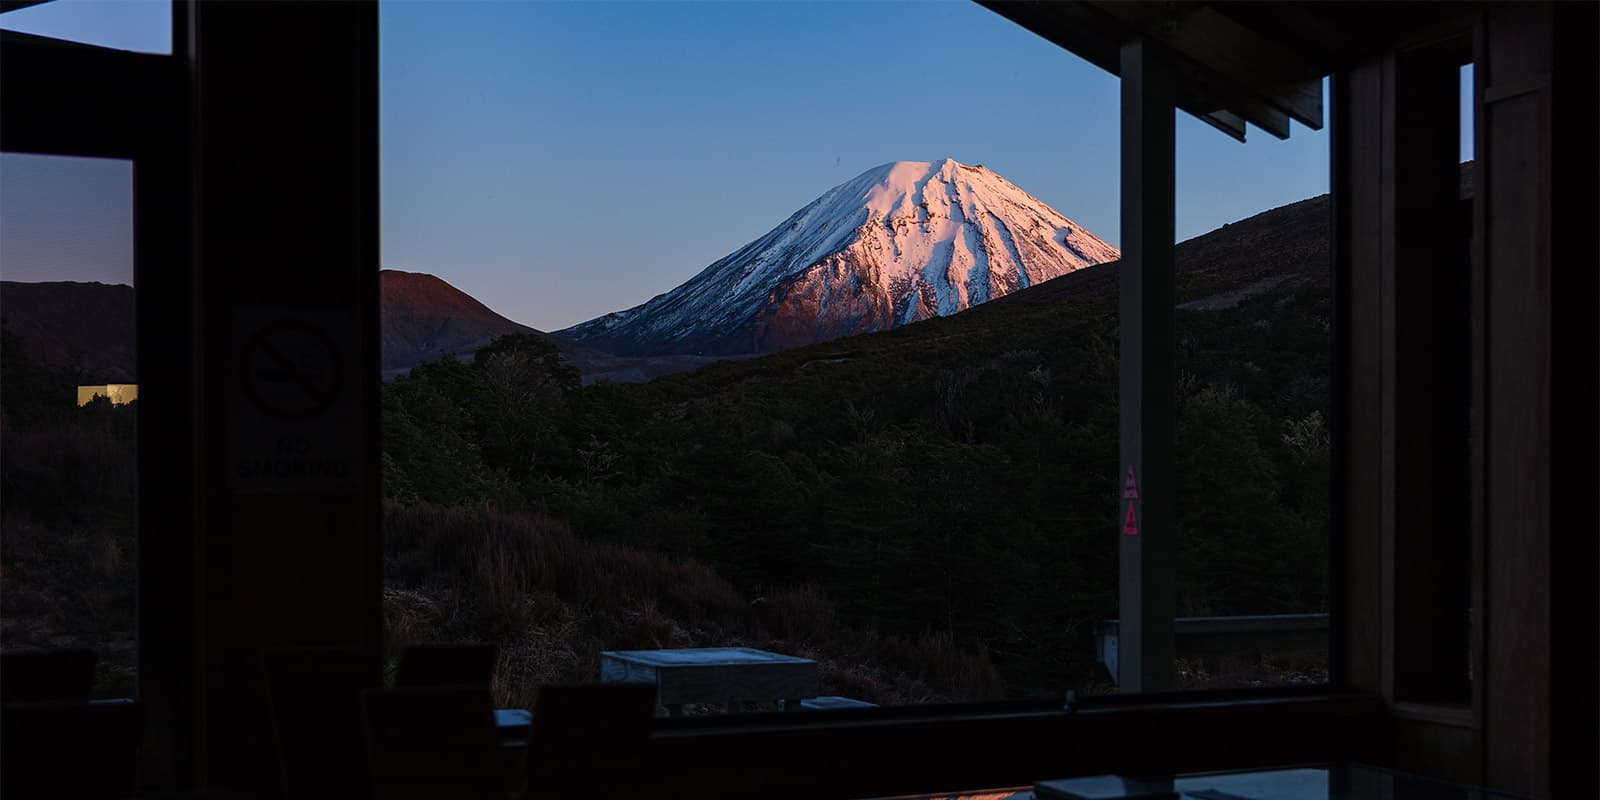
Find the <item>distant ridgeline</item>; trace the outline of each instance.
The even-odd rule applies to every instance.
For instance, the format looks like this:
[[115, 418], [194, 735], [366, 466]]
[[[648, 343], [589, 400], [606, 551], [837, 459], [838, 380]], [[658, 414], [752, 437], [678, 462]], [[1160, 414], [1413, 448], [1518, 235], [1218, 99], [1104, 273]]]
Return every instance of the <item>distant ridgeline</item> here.
[[26, 356], [42, 367], [74, 374], [74, 382], [134, 383], [137, 379], [136, 293], [129, 285], [64, 281], [36, 283], [5, 281], [0, 282], [0, 321], [8, 332], [17, 337]]

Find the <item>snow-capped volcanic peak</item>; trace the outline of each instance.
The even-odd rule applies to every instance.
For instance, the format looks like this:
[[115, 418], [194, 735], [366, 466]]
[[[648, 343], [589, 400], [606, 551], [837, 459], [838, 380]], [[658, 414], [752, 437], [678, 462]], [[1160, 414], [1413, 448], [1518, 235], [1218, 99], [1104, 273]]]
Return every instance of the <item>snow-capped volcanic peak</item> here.
[[631, 355], [695, 352], [722, 354], [765, 352], [887, 328], [930, 317], [955, 313], [988, 300], [1083, 267], [1120, 258], [1118, 251], [989, 169], [945, 159], [937, 162], [896, 162], [875, 168], [826, 192], [764, 236], [711, 265], [683, 285], [632, 309], [607, 315], [559, 333]]

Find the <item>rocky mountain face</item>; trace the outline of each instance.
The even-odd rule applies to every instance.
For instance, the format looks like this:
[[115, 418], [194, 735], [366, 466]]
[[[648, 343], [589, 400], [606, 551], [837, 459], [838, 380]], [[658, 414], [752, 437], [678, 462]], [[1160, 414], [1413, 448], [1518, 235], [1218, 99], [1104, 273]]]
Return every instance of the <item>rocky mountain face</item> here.
[[1082, 268], [1120, 258], [1118, 250], [987, 168], [946, 159], [938, 162], [898, 162], [880, 166], [828, 191], [762, 237], [714, 263], [682, 285], [643, 304], [559, 331], [559, 335], [620, 355], [702, 354], [706, 356], [763, 353], [885, 329], [933, 317], [949, 315]]

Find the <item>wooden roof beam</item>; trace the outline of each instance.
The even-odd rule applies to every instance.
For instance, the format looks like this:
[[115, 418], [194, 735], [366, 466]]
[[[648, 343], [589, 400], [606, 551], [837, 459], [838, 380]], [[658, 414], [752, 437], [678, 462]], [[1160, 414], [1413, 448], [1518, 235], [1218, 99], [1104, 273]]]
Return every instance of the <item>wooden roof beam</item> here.
[[[1035, 34], [1116, 75], [1121, 73], [1120, 44], [1137, 36], [1138, 27], [1104, 13], [1091, 3], [1063, 2], [977, 0], [984, 6]], [[1178, 57], [1174, 66], [1180, 71], [1176, 97], [1177, 107], [1240, 142], [1245, 141], [1245, 124], [1249, 123], [1281, 139], [1289, 136], [1288, 117], [1284, 113], [1241, 91], [1189, 59]]]
[[1242, 143], [1246, 142], [1246, 135], [1245, 120], [1237, 115], [1225, 110], [1220, 110], [1197, 116], [1199, 120], [1207, 124]]
[[0, 13], [13, 11], [48, 2], [50, 0], [0, 0]]
[[1218, 112], [1224, 112], [1244, 123], [1249, 123], [1281, 140], [1290, 138], [1290, 119], [1287, 115], [1253, 96], [1225, 84], [1221, 85], [1197, 65], [1186, 63], [1179, 66], [1181, 78], [1180, 107], [1215, 127], [1215, 122], [1207, 117]]
[[[1218, 83], [1233, 87], [1317, 131], [1324, 125], [1321, 80], [1316, 65], [1297, 56], [1293, 51], [1209, 7], [1188, 8], [1138, 3], [1095, 2], [1092, 7], [1172, 48], [1176, 53], [1216, 76]], [[1242, 116], [1248, 116], [1244, 109], [1234, 108]]]
[[1252, 98], [1236, 97], [1223, 101], [1221, 107], [1278, 139], [1285, 140], [1290, 137], [1290, 117], [1280, 111]]

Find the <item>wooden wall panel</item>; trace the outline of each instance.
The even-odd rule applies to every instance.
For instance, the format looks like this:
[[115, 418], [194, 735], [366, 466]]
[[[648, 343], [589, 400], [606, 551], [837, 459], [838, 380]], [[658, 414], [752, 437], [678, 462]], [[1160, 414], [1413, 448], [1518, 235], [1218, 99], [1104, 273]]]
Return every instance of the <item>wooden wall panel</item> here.
[[1548, 37], [1546, 14], [1498, 7], [1489, 15], [1485, 51], [1478, 65], [1486, 74], [1480, 173], [1488, 227], [1482, 243], [1486, 280], [1486, 521], [1486, 656], [1485, 673], [1486, 777], [1492, 787], [1544, 795], [1549, 743], [1549, 593], [1544, 588], [1550, 575], [1549, 524], [1550, 363], [1549, 350], [1550, 263], [1545, 241], [1548, 194], [1548, 142], [1545, 134], [1546, 74], [1539, 48]]
[[1487, 353], [1489, 421], [1486, 440], [1489, 475], [1487, 589], [1488, 652], [1486, 669], [1488, 726], [1496, 746], [1490, 749], [1488, 768], [1495, 785], [1526, 792], [1537, 788], [1543, 753], [1548, 749], [1549, 594], [1531, 589], [1549, 577], [1549, 353], [1549, 263], [1542, 255], [1538, 162], [1543, 148], [1539, 128], [1541, 97], [1531, 92], [1493, 106], [1485, 133], [1492, 152], [1486, 168], [1493, 224], [1488, 243], [1488, 326], [1491, 332]]
[[1597, 550], [1597, 373], [1600, 369], [1595, 320], [1600, 309], [1597, 180], [1597, 60], [1594, 36], [1598, 19], [1593, 4], [1529, 3], [1490, 6], [1478, 51], [1483, 90], [1479, 146], [1484, 202], [1480, 256], [1485, 269], [1485, 581], [1486, 607], [1484, 698], [1486, 779], [1490, 786], [1541, 797], [1593, 796], [1600, 784], [1595, 768], [1600, 742], [1600, 691], [1596, 653], [1600, 632], [1600, 554]]
[[1478, 730], [1460, 720], [1428, 719], [1422, 716], [1407, 714], [1402, 708], [1391, 715], [1386, 732], [1386, 745], [1391, 763], [1404, 765], [1404, 769], [1459, 783], [1478, 784], [1482, 779], [1479, 764], [1482, 740]]

